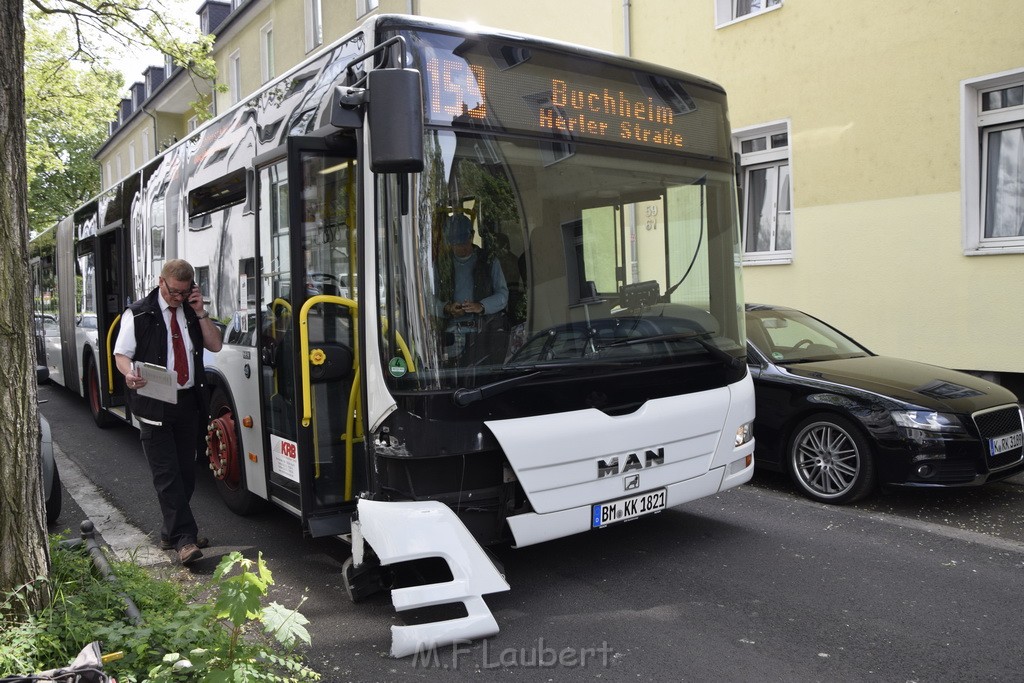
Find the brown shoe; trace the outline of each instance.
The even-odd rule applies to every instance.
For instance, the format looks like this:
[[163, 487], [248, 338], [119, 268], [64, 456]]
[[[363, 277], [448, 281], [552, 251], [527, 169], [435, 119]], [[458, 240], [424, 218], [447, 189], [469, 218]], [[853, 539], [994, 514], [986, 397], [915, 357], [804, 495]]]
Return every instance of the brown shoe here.
[[[159, 542], [160, 549], [167, 551], [175, 549], [175, 544], [168, 539], [161, 538]], [[200, 549], [208, 547], [210, 542], [207, 537], [200, 536], [196, 539], [195, 544]]]
[[182, 565], [187, 565], [203, 557], [203, 554], [196, 544], [187, 544], [178, 551], [179, 560]]

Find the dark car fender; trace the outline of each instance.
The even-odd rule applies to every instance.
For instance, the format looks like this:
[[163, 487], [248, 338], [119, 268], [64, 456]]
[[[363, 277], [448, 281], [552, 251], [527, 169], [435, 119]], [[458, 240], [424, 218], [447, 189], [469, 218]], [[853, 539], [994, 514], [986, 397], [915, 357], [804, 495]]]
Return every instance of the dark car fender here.
[[44, 496], [50, 492], [56, 467], [55, 462], [50, 427], [47, 420], [41, 415], [39, 415], [40, 439], [40, 458], [43, 476]]
[[758, 384], [756, 391], [758, 418], [755, 433], [757, 444], [755, 462], [766, 469], [784, 472], [786, 449], [797, 424], [812, 414], [828, 413], [847, 418], [862, 429], [872, 442], [880, 444], [890, 443], [897, 438], [896, 428], [889, 414], [900, 405], [886, 397], [823, 381], [817, 382], [804, 378], [796, 379], [783, 372], [775, 373], [768, 371], [755, 374]]

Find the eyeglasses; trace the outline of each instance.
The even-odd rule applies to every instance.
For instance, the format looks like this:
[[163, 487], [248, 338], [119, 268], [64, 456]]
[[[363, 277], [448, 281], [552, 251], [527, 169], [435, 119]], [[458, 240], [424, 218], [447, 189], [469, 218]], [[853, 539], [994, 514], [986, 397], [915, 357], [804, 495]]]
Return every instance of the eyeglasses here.
[[176, 297], [184, 297], [188, 295], [190, 289], [177, 290], [167, 285], [166, 281], [162, 281], [162, 282], [167, 290], [168, 295]]

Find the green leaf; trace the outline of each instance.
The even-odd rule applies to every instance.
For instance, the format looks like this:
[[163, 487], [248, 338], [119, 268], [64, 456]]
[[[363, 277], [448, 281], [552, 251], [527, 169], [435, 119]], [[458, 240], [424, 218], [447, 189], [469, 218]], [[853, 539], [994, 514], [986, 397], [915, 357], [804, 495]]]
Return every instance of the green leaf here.
[[305, 627], [310, 621], [296, 610], [289, 610], [276, 602], [272, 603], [263, 609], [261, 618], [265, 631], [287, 647], [293, 647], [297, 641], [301, 641], [308, 645], [312, 642], [308, 631]]

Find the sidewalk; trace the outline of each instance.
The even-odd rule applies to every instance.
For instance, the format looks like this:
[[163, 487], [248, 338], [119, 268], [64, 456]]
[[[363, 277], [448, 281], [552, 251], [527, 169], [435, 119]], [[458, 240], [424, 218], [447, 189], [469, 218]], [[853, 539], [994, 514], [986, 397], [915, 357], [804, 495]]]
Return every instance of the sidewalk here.
[[[118, 560], [130, 562], [144, 566], [171, 565], [170, 556], [160, 549], [154, 540], [127, 521], [119, 511], [105, 500], [100, 490], [96, 488], [75, 463], [64, 454], [57, 443], [53, 442], [54, 456], [66, 494], [72, 497], [88, 519], [92, 521], [96, 531]], [[74, 535], [80, 532], [76, 522], [68, 525]]]

